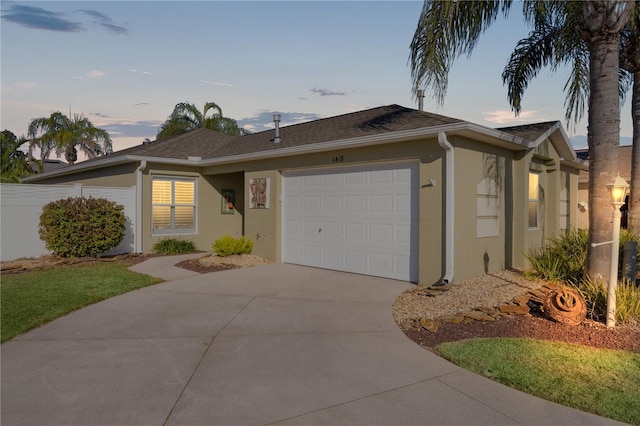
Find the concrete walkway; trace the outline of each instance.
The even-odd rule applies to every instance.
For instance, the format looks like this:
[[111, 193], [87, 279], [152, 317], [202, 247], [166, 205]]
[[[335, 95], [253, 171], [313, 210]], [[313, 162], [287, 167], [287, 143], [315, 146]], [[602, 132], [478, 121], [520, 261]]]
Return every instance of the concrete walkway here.
[[153, 258], [131, 269], [164, 278], [170, 281], [97, 303], [23, 335], [1, 346], [1, 425], [216, 425], [287, 424], [298, 425], [333, 424], [454, 425], [608, 425], [616, 422], [550, 403], [511, 389], [457, 367], [413, 343], [398, 328], [390, 315], [394, 297], [411, 286], [402, 282], [291, 265], [269, 265], [202, 275], [171, 266], [186, 256]]

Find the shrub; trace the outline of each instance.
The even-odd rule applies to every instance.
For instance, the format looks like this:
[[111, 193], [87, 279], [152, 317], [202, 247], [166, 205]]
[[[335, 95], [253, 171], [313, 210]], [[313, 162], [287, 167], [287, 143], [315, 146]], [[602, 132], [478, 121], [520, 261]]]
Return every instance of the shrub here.
[[[541, 248], [531, 250], [524, 255], [529, 262], [531, 269], [528, 273], [539, 278], [550, 280], [559, 280], [568, 283], [577, 283], [581, 281], [584, 275], [587, 256], [588, 231], [583, 229], [573, 230], [569, 229], [562, 232], [559, 237], [549, 239], [546, 245]], [[619, 258], [621, 271], [622, 259], [622, 252], [624, 244], [629, 241], [640, 241], [638, 235], [623, 229], [620, 234], [620, 254]]]
[[46, 248], [55, 254], [64, 257], [95, 257], [117, 246], [123, 239], [125, 232], [125, 218], [123, 206], [103, 198], [96, 198], [72, 197], [51, 202], [45, 205], [40, 216], [39, 231], [40, 238], [45, 242]]
[[549, 239], [546, 245], [541, 248], [530, 250], [525, 256], [529, 262], [531, 267], [530, 274], [543, 279], [552, 280], [558, 280], [566, 282], [579, 282], [584, 274], [584, 268], [586, 263], [588, 235], [587, 231], [582, 229], [575, 230], [571, 229], [562, 232], [559, 237]]
[[214, 242], [213, 246], [213, 250], [218, 256], [224, 257], [236, 254], [250, 254], [253, 248], [253, 243], [250, 238], [241, 237], [239, 238], [235, 238], [228, 235], [223, 235]]
[[[633, 283], [628, 280], [624, 280], [617, 285], [616, 292], [616, 322], [622, 324], [628, 323], [635, 324], [640, 323], [640, 289]], [[577, 285], [573, 285], [580, 293], [584, 298], [587, 304], [587, 312], [591, 319], [603, 321], [606, 317], [607, 313], [607, 302], [608, 292], [606, 283], [602, 280], [586, 278]]]
[[195, 251], [195, 246], [193, 242], [187, 240], [183, 240], [175, 238], [165, 238], [156, 243], [153, 248], [155, 253], [166, 255], [173, 255], [191, 253]]

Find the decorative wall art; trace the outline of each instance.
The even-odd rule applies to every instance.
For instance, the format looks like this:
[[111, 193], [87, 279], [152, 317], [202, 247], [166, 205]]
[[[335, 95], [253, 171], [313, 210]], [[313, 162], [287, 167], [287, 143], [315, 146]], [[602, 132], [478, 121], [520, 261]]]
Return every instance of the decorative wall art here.
[[269, 203], [270, 178], [254, 178], [249, 180], [249, 209], [269, 209]]
[[234, 190], [226, 189], [222, 189], [221, 194], [221, 214], [234, 214], [235, 193]]

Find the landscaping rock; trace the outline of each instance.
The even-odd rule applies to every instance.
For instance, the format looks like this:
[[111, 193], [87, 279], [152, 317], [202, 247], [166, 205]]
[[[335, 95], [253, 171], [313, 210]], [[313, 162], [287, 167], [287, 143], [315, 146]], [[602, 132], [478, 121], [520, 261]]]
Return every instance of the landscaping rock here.
[[437, 321], [429, 318], [423, 317], [421, 317], [419, 322], [421, 327], [425, 329], [426, 330], [433, 332], [437, 331], [439, 325]]

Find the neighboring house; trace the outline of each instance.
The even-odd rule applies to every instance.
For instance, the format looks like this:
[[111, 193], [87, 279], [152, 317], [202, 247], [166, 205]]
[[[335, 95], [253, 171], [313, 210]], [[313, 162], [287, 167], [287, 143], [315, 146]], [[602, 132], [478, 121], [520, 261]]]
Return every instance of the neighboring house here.
[[424, 285], [461, 280], [505, 268], [525, 266], [524, 252], [541, 244], [561, 229], [575, 226], [579, 170], [581, 166], [559, 121], [496, 129], [396, 105], [391, 105], [285, 127], [237, 137], [202, 129], [128, 149], [29, 178], [25, 182], [48, 184], [81, 183], [85, 185], [137, 187], [138, 208], [136, 250], [148, 253], [161, 238], [174, 237], [192, 240], [199, 249], [210, 250], [214, 240], [224, 234], [249, 236], [255, 243], [253, 253], [271, 260], [412, 281]]
[[[589, 202], [588, 192], [589, 182], [588, 159], [589, 150], [586, 148], [576, 150], [576, 155], [585, 163], [585, 169], [580, 171], [578, 183], [578, 210], [576, 227], [583, 229], [589, 229], [589, 209], [588, 200]], [[618, 147], [618, 174], [630, 184], [631, 180], [632, 154], [632, 144]]]

